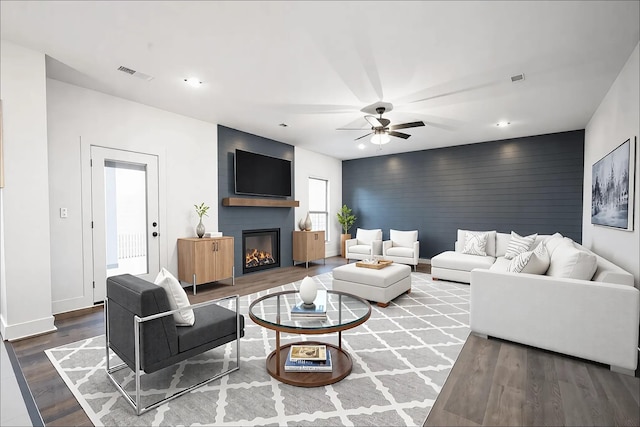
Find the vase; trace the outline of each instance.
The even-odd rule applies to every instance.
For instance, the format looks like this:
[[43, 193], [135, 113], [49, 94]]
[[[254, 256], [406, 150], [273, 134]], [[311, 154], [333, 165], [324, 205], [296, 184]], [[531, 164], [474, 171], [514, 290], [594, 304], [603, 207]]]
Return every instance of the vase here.
[[304, 222], [304, 226], [305, 226], [304, 230], [309, 231], [313, 230], [312, 229], [312, 223], [309, 212], [308, 212]]
[[308, 306], [313, 304], [317, 294], [317, 288], [316, 284], [312, 278], [307, 275], [302, 281], [299, 290], [299, 294], [304, 304]]
[[198, 237], [198, 238], [202, 238], [204, 236], [205, 232], [205, 227], [203, 223], [202, 222], [202, 218], [200, 218], [200, 220], [197, 226], [196, 227], [196, 233]]

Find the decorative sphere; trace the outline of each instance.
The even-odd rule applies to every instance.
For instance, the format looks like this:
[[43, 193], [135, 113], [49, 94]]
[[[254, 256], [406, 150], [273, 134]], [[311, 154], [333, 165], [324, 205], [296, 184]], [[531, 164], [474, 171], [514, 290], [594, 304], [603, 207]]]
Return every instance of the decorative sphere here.
[[299, 293], [302, 300], [305, 304], [309, 305], [313, 303], [316, 297], [317, 293], [317, 287], [315, 281], [311, 277], [307, 276], [302, 281], [299, 289]]

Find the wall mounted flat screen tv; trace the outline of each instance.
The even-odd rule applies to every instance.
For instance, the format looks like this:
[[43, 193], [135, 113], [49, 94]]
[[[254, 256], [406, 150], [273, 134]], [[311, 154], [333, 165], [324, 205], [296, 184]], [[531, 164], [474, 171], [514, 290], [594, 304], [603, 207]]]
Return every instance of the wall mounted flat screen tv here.
[[291, 161], [236, 149], [234, 158], [235, 194], [257, 195], [280, 197], [286, 197], [291, 196]]

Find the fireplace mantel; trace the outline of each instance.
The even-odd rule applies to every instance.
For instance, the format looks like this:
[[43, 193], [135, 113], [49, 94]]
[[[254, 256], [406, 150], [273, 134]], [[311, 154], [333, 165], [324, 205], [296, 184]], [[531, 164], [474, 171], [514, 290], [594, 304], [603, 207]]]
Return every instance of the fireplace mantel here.
[[224, 206], [255, 207], [299, 207], [299, 201], [295, 200], [280, 200], [276, 199], [256, 198], [245, 198], [229, 197], [222, 199], [222, 205]]

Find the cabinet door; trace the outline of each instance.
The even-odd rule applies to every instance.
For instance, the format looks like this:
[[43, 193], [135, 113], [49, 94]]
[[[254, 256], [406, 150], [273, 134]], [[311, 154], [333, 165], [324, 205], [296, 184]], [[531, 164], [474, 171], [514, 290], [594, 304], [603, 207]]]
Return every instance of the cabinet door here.
[[195, 248], [194, 252], [195, 254], [195, 272], [197, 280], [197, 284], [208, 283], [216, 280], [215, 263], [215, 242], [211, 240], [200, 241], [194, 242]]
[[308, 236], [309, 240], [308, 244], [310, 249], [309, 256], [309, 260], [315, 260], [319, 259], [324, 258], [325, 249], [325, 245], [324, 232], [314, 232]]
[[233, 268], [234, 242], [233, 238], [225, 238], [223, 239], [215, 239], [214, 244], [213, 261], [214, 265], [213, 269], [216, 277], [214, 280], [219, 280], [233, 276]]

